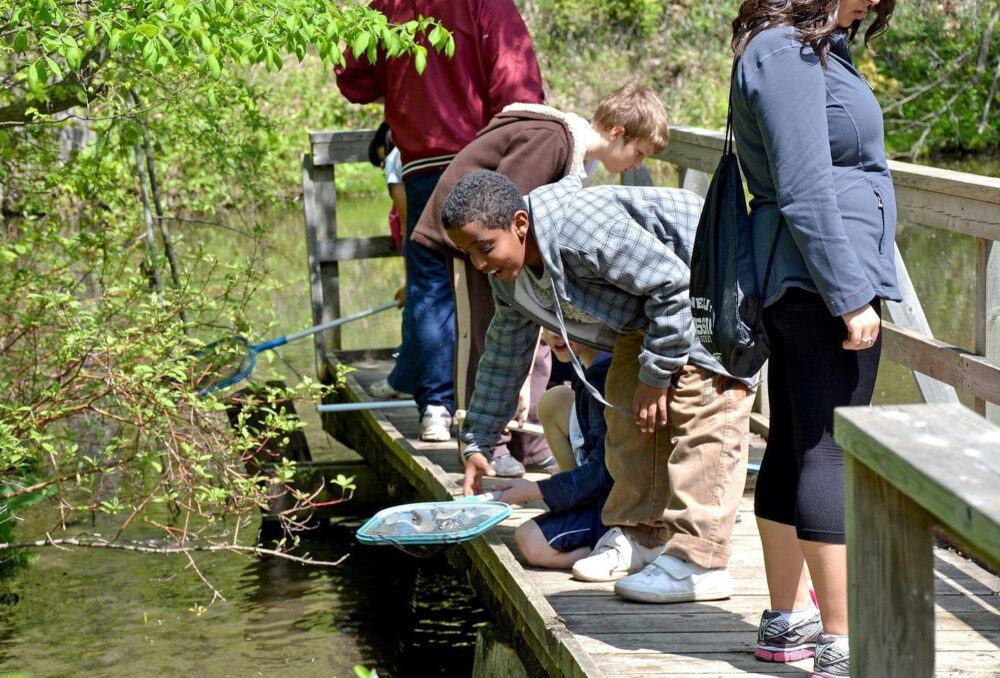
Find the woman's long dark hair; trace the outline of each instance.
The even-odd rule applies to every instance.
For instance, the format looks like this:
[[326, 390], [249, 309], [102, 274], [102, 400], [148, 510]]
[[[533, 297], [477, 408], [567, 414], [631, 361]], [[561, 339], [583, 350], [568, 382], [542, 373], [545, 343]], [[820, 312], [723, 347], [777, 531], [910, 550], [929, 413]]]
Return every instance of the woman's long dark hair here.
[[[741, 6], [737, 17], [733, 22], [733, 34], [732, 45], [735, 55], [741, 56], [752, 38], [763, 30], [780, 26], [793, 26], [796, 30], [796, 37], [811, 46], [824, 65], [833, 35], [838, 28], [838, 13], [840, 0], [745, 0]], [[876, 18], [864, 35], [865, 45], [869, 46], [871, 40], [885, 31], [894, 9], [895, 0], [881, 0], [875, 9]], [[849, 37], [853, 39], [860, 27], [860, 20], [853, 23], [848, 30]]]

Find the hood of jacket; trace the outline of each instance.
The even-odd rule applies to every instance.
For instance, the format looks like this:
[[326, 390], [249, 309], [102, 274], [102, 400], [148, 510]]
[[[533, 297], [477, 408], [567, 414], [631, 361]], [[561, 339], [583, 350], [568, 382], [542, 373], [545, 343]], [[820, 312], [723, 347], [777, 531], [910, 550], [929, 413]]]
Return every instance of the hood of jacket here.
[[565, 126], [571, 145], [569, 160], [565, 174], [583, 175], [585, 168], [584, 156], [586, 152], [589, 138], [594, 133], [590, 123], [585, 119], [575, 113], [565, 112], [540, 104], [514, 103], [508, 105], [498, 113], [484, 129], [479, 132], [478, 136], [516, 122], [521, 122], [527, 119], [557, 121]]

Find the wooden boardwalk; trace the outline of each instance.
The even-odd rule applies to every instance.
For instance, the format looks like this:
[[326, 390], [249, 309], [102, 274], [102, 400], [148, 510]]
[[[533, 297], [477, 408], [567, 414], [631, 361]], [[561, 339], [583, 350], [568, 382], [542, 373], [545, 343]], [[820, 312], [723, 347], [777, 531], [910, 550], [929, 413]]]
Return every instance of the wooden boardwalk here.
[[[727, 601], [670, 605], [648, 605], [626, 602], [614, 596], [612, 585], [573, 581], [567, 572], [524, 567], [512, 540], [515, 526], [541, 511], [541, 504], [519, 508], [501, 526], [451, 552], [450, 558], [469, 572], [469, 580], [496, 617], [512, 632], [514, 645], [530, 673], [541, 675], [592, 676], [810, 676], [811, 660], [788, 665], [761, 663], [752, 656], [759, 613], [768, 605], [761, 553], [752, 512], [752, 496], [746, 493], [733, 539], [734, 555], [730, 565], [736, 594]], [[947, 549], [934, 549], [935, 581], [936, 675], [1000, 677], [1000, 579]], [[411, 409], [324, 414], [324, 429], [359, 452], [390, 486], [390, 491], [400, 498], [446, 499], [460, 494], [461, 466], [454, 444], [430, 444], [417, 441], [417, 412]], [[390, 364], [384, 360], [343, 355], [353, 368], [341, 401], [369, 400], [363, 387], [384, 376]]]

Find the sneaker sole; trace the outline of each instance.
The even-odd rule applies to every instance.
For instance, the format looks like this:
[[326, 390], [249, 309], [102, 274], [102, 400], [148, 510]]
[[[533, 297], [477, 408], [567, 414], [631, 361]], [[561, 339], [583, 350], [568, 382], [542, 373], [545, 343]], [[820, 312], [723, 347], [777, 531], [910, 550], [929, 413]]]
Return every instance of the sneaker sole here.
[[806, 647], [790, 649], [774, 650], [758, 647], [755, 651], [755, 657], [760, 660], [765, 662], [780, 663], [786, 663], [795, 662], [813, 657], [815, 653], [814, 647]]
[[625, 587], [616, 585], [615, 594], [624, 599], [642, 603], [661, 604], [710, 601], [728, 599], [732, 594], [732, 590], [725, 591], [698, 593], [680, 593], [666, 594], [645, 590], [629, 589]]
[[603, 577], [599, 576], [593, 576], [579, 573], [574, 570], [572, 573], [573, 578], [580, 581], [596, 583], [605, 583], [617, 581], [632, 573], [627, 572], [614, 575], [608, 575]]
[[447, 436], [436, 434], [421, 434], [420, 440], [424, 442], [435, 442], [439, 443], [448, 442], [452, 439], [449, 433]]

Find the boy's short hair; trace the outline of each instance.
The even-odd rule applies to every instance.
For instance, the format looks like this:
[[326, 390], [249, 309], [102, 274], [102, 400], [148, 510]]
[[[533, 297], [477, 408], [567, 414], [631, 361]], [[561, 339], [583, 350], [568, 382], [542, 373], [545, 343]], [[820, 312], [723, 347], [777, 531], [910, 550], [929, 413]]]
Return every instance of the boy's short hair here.
[[494, 230], [509, 230], [517, 211], [526, 209], [521, 193], [514, 183], [504, 175], [488, 170], [479, 170], [466, 175], [456, 183], [447, 196], [442, 209], [442, 220], [446, 230], [453, 230], [474, 222], [487, 229]]
[[600, 129], [609, 130], [618, 125], [624, 128], [624, 139], [627, 143], [635, 140], [651, 142], [658, 154], [669, 142], [669, 125], [666, 110], [658, 96], [649, 89], [639, 84], [628, 84], [607, 95], [599, 102], [593, 117], [593, 123]]

